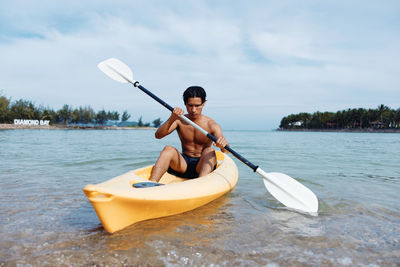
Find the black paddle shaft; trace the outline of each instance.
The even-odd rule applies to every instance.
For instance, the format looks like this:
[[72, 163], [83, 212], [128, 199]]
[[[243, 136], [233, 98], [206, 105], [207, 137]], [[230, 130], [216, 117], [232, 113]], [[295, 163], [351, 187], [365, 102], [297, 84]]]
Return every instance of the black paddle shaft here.
[[[148, 90], [142, 86], [136, 81], [133, 85], [138, 88], [151, 97], [165, 107], [172, 112], [174, 108], [158, 97]], [[257, 168], [259, 167], [253, 164], [245, 158], [228, 146], [223, 147], [231, 153], [238, 159], [248, 166], [255, 172], [256, 172]], [[211, 134], [209, 132], [206, 136], [210, 139], [215, 142], [217, 142], [217, 138]]]

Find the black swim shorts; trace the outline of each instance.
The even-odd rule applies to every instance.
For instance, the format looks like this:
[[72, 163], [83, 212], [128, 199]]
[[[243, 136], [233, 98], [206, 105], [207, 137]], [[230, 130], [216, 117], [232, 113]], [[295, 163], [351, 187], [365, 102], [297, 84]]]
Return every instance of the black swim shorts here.
[[[199, 175], [196, 170], [196, 168], [200, 160], [200, 157], [191, 157], [183, 153], [181, 153], [181, 154], [185, 160], [187, 165], [187, 169], [186, 169], [185, 173], [181, 173], [176, 171], [170, 167], [168, 168], [167, 172], [171, 174], [179, 177], [184, 178], [190, 179], [197, 178]], [[214, 166], [214, 171], [216, 167], [217, 166]]]

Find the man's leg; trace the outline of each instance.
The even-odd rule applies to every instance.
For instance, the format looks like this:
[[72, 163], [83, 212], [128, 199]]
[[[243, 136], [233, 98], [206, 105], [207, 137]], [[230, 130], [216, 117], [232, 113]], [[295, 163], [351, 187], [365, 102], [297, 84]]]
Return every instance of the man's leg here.
[[177, 149], [171, 146], [166, 146], [162, 151], [158, 159], [153, 168], [152, 173], [150, 179], [150, 181], [158, 182], [168, 169], [170, 167], [179, 172], [185, 173], [186, 169], [187, 169], [187, 165], [184, 159], [180, 153]]
[[217, 162], [215, 150], [211, 147], [206, 147], [203, 151], [199, 162], [197, 166], [196, 170], [200, 177], [204, 176], [208, 174], [214, 170], [214, 166], [215, 166]]

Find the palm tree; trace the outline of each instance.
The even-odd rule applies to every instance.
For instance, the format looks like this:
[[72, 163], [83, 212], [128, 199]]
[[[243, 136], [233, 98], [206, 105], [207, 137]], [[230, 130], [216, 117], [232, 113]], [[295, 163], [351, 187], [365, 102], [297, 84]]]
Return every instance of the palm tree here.
[[396, 111], [395, 116], [396, 128], [399, 128], [400, 126], [400, 109], [399, 107]]
[[66, 124], [71, 121], [72, 110], [70, 106], [66, 104], [58, 111], [58, 113], [60, 118], [63, 123]]
[[122, 122], [124, 122], [128, 120], [131, 116], [128, 112], [128, 111], [125, 110], [123, 113], [121, 118]]
[[35, 107], [32, 102], [21, 99], [11, 105], [10, 112], [11, 110], [11, 115], [13, 118], [14, 119], [34, 119], [35, 113]]
[[161, 124], [162, 122], [160, 118], [157, 118], [157, 119], [153, 121], [153, 123], [154, 127], [158, 128]]
[[6, 96], [1, 96], [0, 99], [0, 123], [9, 122], [9, 108], [10, 100], [5, 97]]
[[389, 107], [386, 106], [382, 104], [379, 106], [378, 107], [379, 116], [380, 118], [380, 122], [384, 123], [383, 122], [383, 113], [388, 110], [389, 110]]
[[97, 123], [104, 125], [107, 121], [108, 120], [107, 115], [107, 113], [104, 109], [100, 111], [96, 114], [95, 118]]

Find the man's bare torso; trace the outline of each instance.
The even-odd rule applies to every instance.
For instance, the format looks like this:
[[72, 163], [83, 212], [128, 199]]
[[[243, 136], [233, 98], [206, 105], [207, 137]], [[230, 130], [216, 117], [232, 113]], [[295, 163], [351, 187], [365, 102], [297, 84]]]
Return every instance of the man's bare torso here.
[[[180, 120], [177, 129], [178, 134], [181, 141], [182, 147], [182, 152], [187, 155], [191, 157], [200, 157], [202, 152], [206, 147], [210, 147], [212, 145], [212, 141], [206, 136], [197, 130], [192, 126], [183, 121]], [[199, 119], [196, 119], [195, 123], [208, 132], [213, 134], [213, 126], [215, 123], [212, 119], [206, 116], [202, 115]]]

